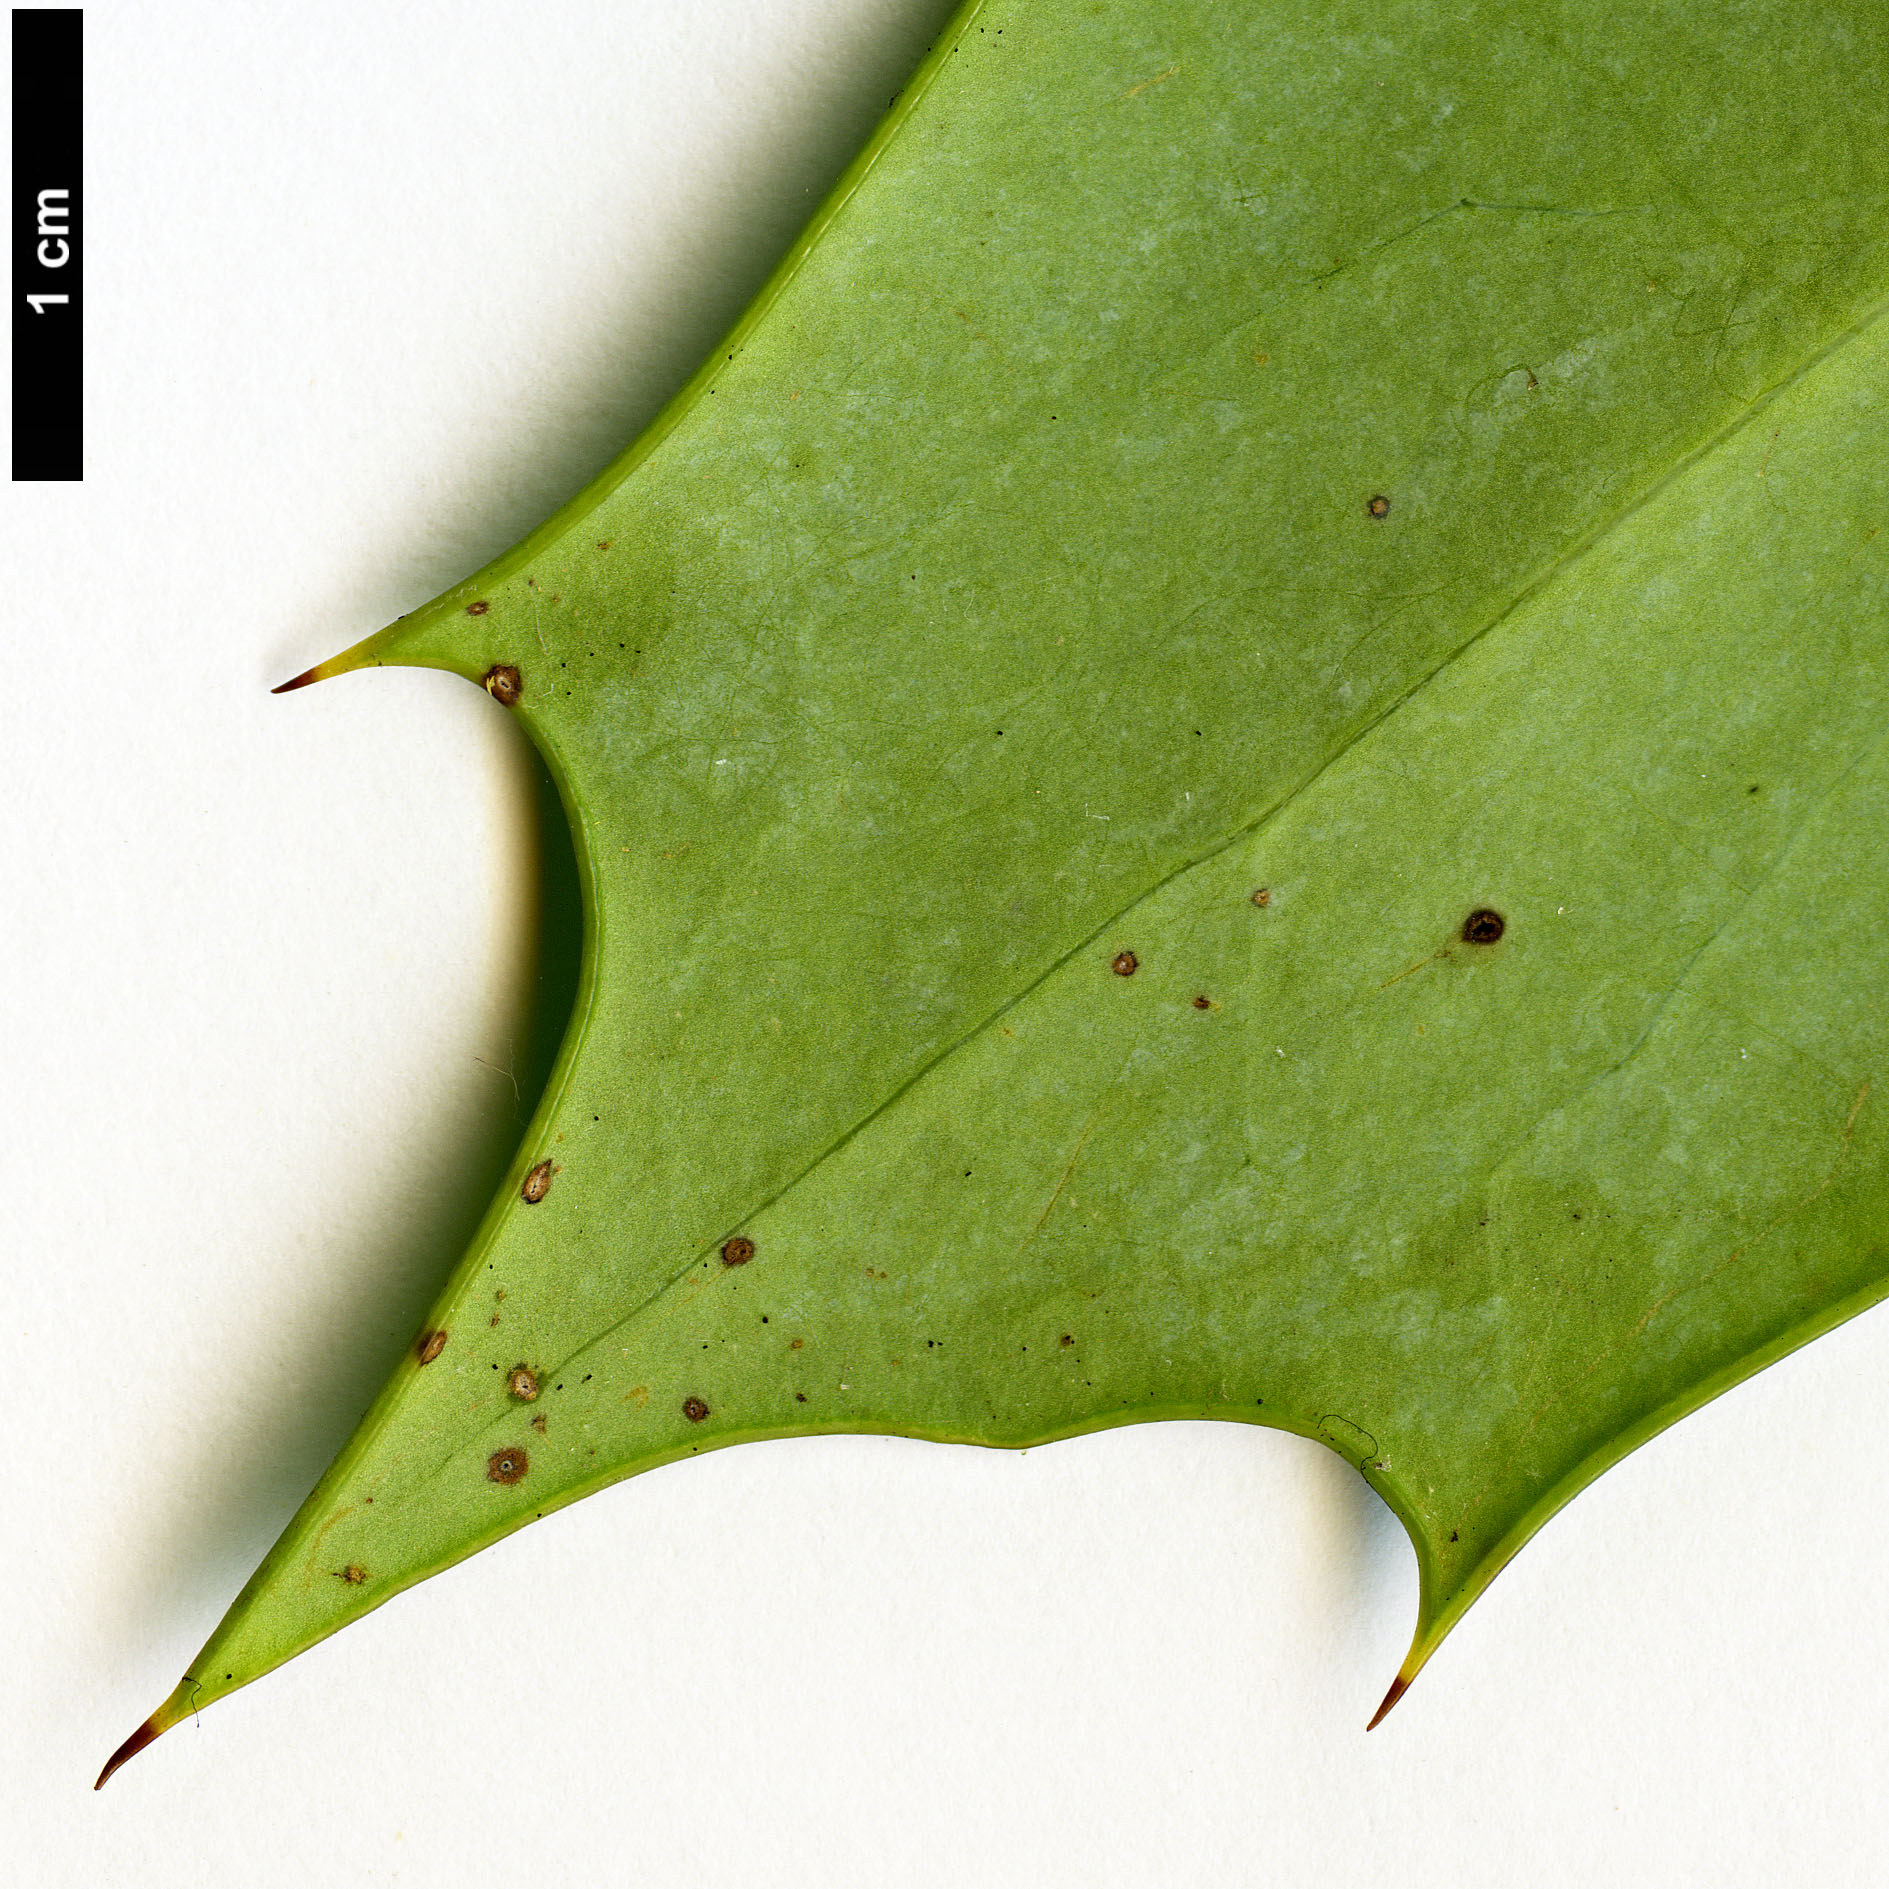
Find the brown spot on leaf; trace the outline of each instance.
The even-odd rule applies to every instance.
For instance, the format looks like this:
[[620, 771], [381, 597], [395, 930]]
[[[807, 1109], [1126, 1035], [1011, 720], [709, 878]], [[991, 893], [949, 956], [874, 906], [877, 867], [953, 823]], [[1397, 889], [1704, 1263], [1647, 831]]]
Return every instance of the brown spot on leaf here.
[[1264, 908], [1270, 905], [1272, 901], [1272, 893], [1270, 888], [1262, 886], [1253, 892], [1251, 902], [1257, 907]]
[[1499, 912], [1489, 908], [1479, 908], [1470, 913], [1464, 922], [1461, 935], [1465, 942], [1477, 945], [1491, 945], [1501, 939], [1505, 930], [1505, 920]]
[[437, 1359], [447, 1343], [448, 1335], [445, 1330], [436, 1330], [422, 1335], [416, 1345], [416, 1354], [419, 1365], [427, 1365]]
[[725, 1242], [721, 1248], [721, 1257], [725, 1266], [732, 1267], [747, 1263], [755, 1257], [756, 1248], [754, 1242], [746, 1236], [737, 1235]]
[[1386, 494], [1376, 494], [1368, 501], [1366, 509], [1370, 517], [1381, 520], [1387, 516], [1391, 508], [1391, 500]]
[[522, 1448], [512, 1447], [495, 1452], [489, 1459], [486, 1473], [488, 1479], [496, 1483], [509, 1486], [521, 1480], [528, 1471], [528, 1455]]
[[531, 1427], [541, 1435], [545, 1434], [547, 1430], [547, 1419], [542, 1413], [531, 1419]]
[[1111, 969], [1117, 976], [1126, 977], [1133, 976], [1139, 967], [1139, 960], [1132, 951], [1124, 950], [1116, 955], [1111, 962]]
[[709, 1407], [701, 1398], [692, 1396], [684, 1400], [682, 1407], [683, 1414], [691, 1423], [699, 1423], [708, 1417], [710, 1413]]
[[553, 1162], [547, 1159], [538, 1163], [530, 1170], [521, 1188], [521, 1196], [525, 1203], [534, 1205], [542, 1202], [548, 1193], [557, 1170]]
[[1074, 1335], [1067, 1333], [1060, 1335], [1059, 1342], [1060, 1346], [1065, 1348], [1072, 1347], [1075, 1342]]
[[489, 600], [481, 599], [469, 603], [466, 607], [466, 614], [476, 617], [482, 616], [488, 612], [490, 608]]
[[515, 705], [522, 697], [523, 687], [521, 674], [515, 666], [507, 664], [494, 664], [482, 678], [483, 685], [495, 700], [508, 707]]
[[534, 1372], [525, 1363], [520, 1363], [509, 1373], [506, 1386], [513, 1397], [524, 1402], [535, 1401], [540, 1394], [540, 1384]]
[[1193, 1007], [1199, 1010], [1206, 1010], [1212, 1007], [1211, 999], [1203, 994], [1199, 994], [1192, 1000]]
[[349, 1585], [358, 1586], [364, 1584], [367, 1577], [366, 1570], [360, 1564], [348, 1564], [340, 1573], [340, 1577]]

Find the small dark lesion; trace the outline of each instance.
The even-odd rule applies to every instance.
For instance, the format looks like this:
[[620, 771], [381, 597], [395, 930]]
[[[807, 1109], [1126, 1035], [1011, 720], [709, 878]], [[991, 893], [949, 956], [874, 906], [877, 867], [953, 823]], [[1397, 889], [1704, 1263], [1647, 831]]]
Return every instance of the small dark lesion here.
[[436, 1360], [443, 1350], [448, 1340], [448, 1333], [442, 1329], [424, 1333], [416, 1343], [415, 1349], [418, 1365], [425, 1366]]
[[488, 1460], [486, 1478], [495, 1483], [509, 1486], [517, 1483], [526, 1475], [529, 1465], [527, 1453], [521, 1448], [512, 1447], [495, 1452]]
[[1371, 518], [1381, 520], [1388, 516], [1391, 508], [1391, 501], [1388, 495], [1380, 493], [1372, 496], [1368, 501], [1365, 509]]
[[488, 599], [479, 599], [469, 603], [466, 607], [466, 613], [470, 616], [479, 617], [488, 613], [491, 606]]
[[685, 1418], [692, 1423], [698, 1423], [706, 1419], [710, 1414], [710, 1407], [700, 1397], [692, 1396], [685, 1399], [681, 1407]]
[[1491, 908], [1481, 907], [1471, 912], [1464, 921], [1461, 934], [1463, 941], [1472, 945], [1491, 946], [1502, 938], [1506, 929], [1506, 921], [1501, 913]]
[[1139, 968], [1139, 960], [1132, 950], [1122, 950], [1112, 959], [1110, 967], [1114, 974], [1121, 977], [1132, 977]]
[[533, 1205], [542, 1203], [549, 1191], [558, 1167], [549, 1159], [537, 1163], [527, 1175], [521, 1187], [521, 1196], [525, 1203]]
[[537, 1400], [541, 1390], [540, 1382], [529, 1366], [521, 1362], [508, 1374], [507, 1387], [511, 1396], [522, 1402], [531, 1402]]
[[495, 700], [507, 707], [514, 706], [522, 698], [523, 690], [522, 676], [516, 666], [509, 664], [494, 664], [482, 678], [482, 684]]
[[753, 1240], [743, 1235], [736, 1235], [727, 1240], [720, 1249], [720, 1256], [725, 1267], [734, 1267], [748, 1263], [755, 1257], [756, 1247]]
[[348, 1585], [357, 1586], [364, 1584], [367, 1579], [367, 1573], [364, 1567], [359, 1564], [349, 1564], [336, 1572], [336, 1576]]

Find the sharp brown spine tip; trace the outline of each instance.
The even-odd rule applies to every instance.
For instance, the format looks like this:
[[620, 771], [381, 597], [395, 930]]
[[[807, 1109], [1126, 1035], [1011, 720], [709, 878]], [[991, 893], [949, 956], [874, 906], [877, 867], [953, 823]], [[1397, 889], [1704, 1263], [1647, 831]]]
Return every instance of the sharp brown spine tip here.
[[321, 679], [322, 664], [317, 664], [293, 678], [272, 688], [270, 692], [277, 695], [293, 691], [306, 686], [315, 681]]
[[1383, 1700], [1366, 1727], [1367, 1731], [1375, 1729], [1389, 1713], [1408, 1688], [1410, 1680], [1400, 1673], [1393, 1681]]
[[94, 1791], [101, 1789], [114, 1772], [157, 1738], [163, 1728], [157, 1726], [155, 1714], [137, 1728], [110, 1756], [95, 1783]]

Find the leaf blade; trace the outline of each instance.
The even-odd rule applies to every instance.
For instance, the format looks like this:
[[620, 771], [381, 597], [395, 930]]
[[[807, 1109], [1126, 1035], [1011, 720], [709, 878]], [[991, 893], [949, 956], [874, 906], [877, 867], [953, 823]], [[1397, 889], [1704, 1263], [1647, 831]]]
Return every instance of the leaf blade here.
[[[1856, 320], [1881, 271], [1881, 195], [1820, 202], [1827, 256], [1780, 260], [1775, 180], [1742, 207], [1770, 237], [1743, 243], [1676, 164], [1647, 134], [1703, 83], [1761, 151], [1781, 135], [1748, 43], [1794, 24], [1757, 8], [1690, 67], [1649, 22], [1602, 83], [1579, 45], [1554, 47], [1582, 85], [1639, 99], [1595, 124], [1552, 110], [1554, 168], [1590, 187], [1575, 207], [1528, 186], [1547, 84], [1507, 96], [1474, 62], [1521, 72], [1542, 38], [1490, 13], [1450, 28], [1416, 6], [1367, 14], [1409, 56], [1396, 109], [1370, 119], [1370, 50], [1339, 35], [1341, 80], [1317, 74], [1308, 25], [1283, 7], [1203, 23], [1178, 6], [1092, 23], [1042, 6], [972, 54], [973, 8], [934, 53], [922, 102], [886, 131], [751, 320], [621, 467], [509, 557], [371, 644], [359, 658], [520, 669], [522, 715], [558, 775], [590, 878], [591, 974], [553, 1091], [435, 1321], [455, 1342], [396, 1381], [193, 1669], [250, 1677], [429, 1571], [601, 1482], [726, 1441], [834, 1426], [1018, 1443], [1144, 1415], [1235, 1414], [1316, 1434], [1367, 1466], [1418, 1542], [1426, 1653], [1596, 1452], [1531, 1463], [1525, 1493], [1468, 1522], [1402, 1477], [1433, 1417], [1292, 1335], [1332, 1316], [1315, 1292], [1232, 1353], [1201, 1274], [1177, 1280], [1172, 1240], [1205, 1196], [1163, 1188], [1146, 1151], [1188, 1144], [1157, 1106], [1110, 1126], [1157, 1006], [1179, 1012], [1174, 1094], [1266, 1093], [1265, 1126], [1300, 1117], [1353, 1146], [1381, 1102], [1370, 1069], [1350, 1068], [1344, 1102], [1292, 1090], [1287, 1046], [1222, 1028], [1235, 995], [1318, 1009], [1317, 975], [1277, 952], [1304, 907], [1274, 849], [1359, 827], [1409, 838], [1422, 717], [1477, 682], [1438, 751], [1473, 750], [1506, 654], [1557, 601], [1735, 463], [1771, 504], [1770, 459], [1749, 467], [1759, 401], [1790, 412], [1880, 341]], [[1139, 1185], [1104, 1191], [1113, 1239], [1145, 1256], [1127, 1361], [1100, 1371], [1079, 1294], [1123, 1289], [982, 1264], [994, 1228], [1053, 1243], [1103, 1152]], [[492, 1396], [508, 1346], [569, 1381], [633, 1326], [635, 1365], [576, 1448], [528, 1441], [528, 1417]], [[1485, 895], [1466, 884], [1449, 909], [1413, 916], [1370, 1001], [1422, 1005], [1476, 953], [1450, 930]], [[1676, 794], [1632, 828], [1685, 911], [1669, 962], [1710, 949], [1701, 881], [1646, 837], [1699, 816]], [[817, 1384], [740, 1322], [762, 1291], [822, 1310]], [[954, 1120], [1017, 1119], [1010, 1173], [953, 1200]], [[1450, 1132], [1406, 1135], [1456, 1190], [1416, 1243], [1465, 1236], [1461, 1165], [1478, 1125], [1438, 1104]], [[1465, 96], [1477, 128], [1398, 174], [1400, 120]], [[951, 1253], [953, 1298], [887, 1303], [886, 1215], [894, 1254]], [[1386, 923], [1395, 852], [1353, 872], [1326, 928]], [[1813, 439], [1794, 477], [1880, 496], [1866, 447], [1818, 471]], [[1786, 119], [1811, 181], [1857, 128]], [[1639, 254], [1663, 232], [1683, 282], [1647, 315]], [[1128, 979], [1105, 968], [1132, 913], [1160, 941]], [[1283, 189], [1311, 205], [1240, 245], [1250, 204]], [[1130, 1395], [1150, 1356], [1195, 1311], [1180, 1367]], [[1277, 161], [1264, 134], [1281, 96], [1309, 145]], [[1156, 258], [1139, 287], [1103, 246], [1127, 233]], [[545, 1158], [565, 1166], [544, 1201], [521, 1208], [515, 1188]], [[1537, 915], [1468, 975], [1526, 960]], [[1233, 1115], [1210, 1142], [1249, 1155], [1256, 1117]], [[982, 1344], [967, 1377], [904, 1355], [959, 1350]], [[531, 1459], [515, 1487], [483, 1473], [500, 1448]], [[1364, 1208], [1322, 1199], [1327, 1246]], [[1037, 192], [971, 195], [978, 166]], [[718, 1248], [741, 1229], [759, 1264], [723, 1267]], [[1119, 1072], [1090, 1095], [1076, 1075], [1097, 1055]], [[1499, 1006], [1473, 1014], [1485, 1033], [1526, 1021]], [[478, 1338], [474, 1297], [508, 1295]], [[1630, 1003], [1584, 1047], [1613, 1047]], [[1200, 1250], [1253, 1251], [1196, 1227]], [[1395, 368], [1361, 393], [1359, 360]], [[911, 1201], [886, 1175], [925, 1173]], [[1527, 1355], [1495, 1381], [1529, 1384]]]

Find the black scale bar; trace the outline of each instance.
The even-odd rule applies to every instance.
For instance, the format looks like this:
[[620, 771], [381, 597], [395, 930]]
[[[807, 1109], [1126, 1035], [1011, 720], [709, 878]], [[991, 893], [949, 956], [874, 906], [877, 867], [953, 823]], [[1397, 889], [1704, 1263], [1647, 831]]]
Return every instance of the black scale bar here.
[[82, 14], [81, 10], [15, 9], [12, 14], [13, 208], [12, 267], [12, 480], [17, 481], [76, 481], [82, 479]]

